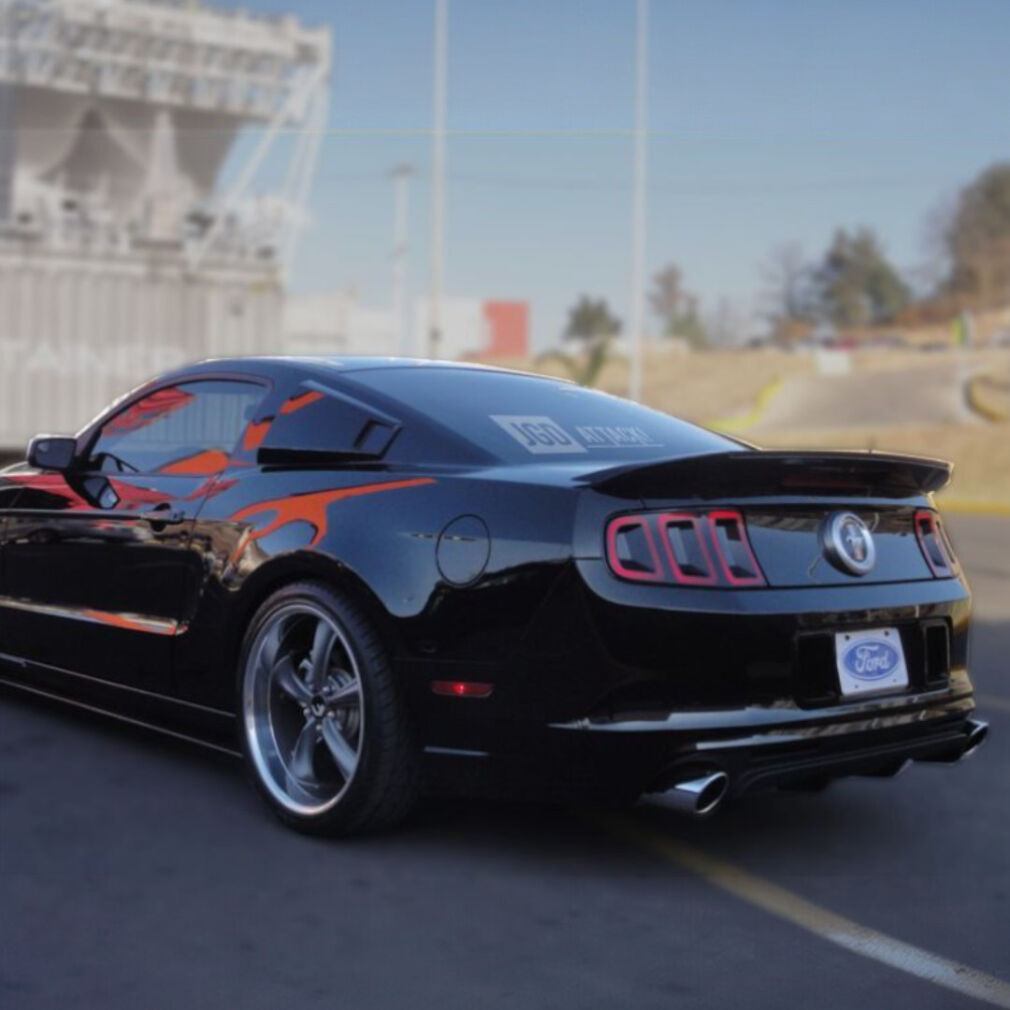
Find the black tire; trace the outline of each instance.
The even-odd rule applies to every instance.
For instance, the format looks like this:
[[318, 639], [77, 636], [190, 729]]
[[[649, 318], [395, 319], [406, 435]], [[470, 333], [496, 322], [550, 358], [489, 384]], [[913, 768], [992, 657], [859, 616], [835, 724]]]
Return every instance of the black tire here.
[[[320, 835], [346, 835], [377, 830], [402, 820], [414, 805], [419, 791], [420, 758], [404, 700], [379, 637], [371, 623], [350, 597], [319, 582], [294, 583], [274, 593], [258, 608], [244, 636], [238, 671], [239, 734], [247, 769], [268, 806], [283, 823], [302, 832]], [[324, 682], [315, 676], [317, 654], [326, 652], [325, 638], [335, 632], [326, 657]], [[327, 697], [346, 696], [341, 706], [324, 707]], [[304, 642], [311, 642], [307, 654], [296, 664]], [[296, 742], [290, 749], [285, 745], [284, 732]]]

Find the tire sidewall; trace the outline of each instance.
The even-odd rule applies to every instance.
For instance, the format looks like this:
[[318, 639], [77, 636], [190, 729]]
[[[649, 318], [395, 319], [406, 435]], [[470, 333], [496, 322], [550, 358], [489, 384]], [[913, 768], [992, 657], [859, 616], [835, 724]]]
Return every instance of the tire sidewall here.
[[[343, 595], [321, 584], [305, 582], [293, 584], [274, 593], [257, 610], [244, 635], [237, 672], [237, 709], [241, 749], [247, 773], [276, 816], [286, 824], [306, 833], [337, 834], [353, 831], [372, 795], [379, 749], [392, 743], [382, 738], [384, 728], [381, 720], [372, 717], [378, 708], [379, 682], [392, 676], [388, 661], [366, 619]], [[298, 602], [309, 604], [322, 610], [339, 628], [353, 654], [360, 681], [363, 703], [363, 735], [358, 765], [346, 790], [332, 807], [320, 813], [304, 814], [291, 810], [278, 801], [263, 780], [252, 752], [246, 717], [246, 673], [252, 649], [262, 628], [282, 608]]]

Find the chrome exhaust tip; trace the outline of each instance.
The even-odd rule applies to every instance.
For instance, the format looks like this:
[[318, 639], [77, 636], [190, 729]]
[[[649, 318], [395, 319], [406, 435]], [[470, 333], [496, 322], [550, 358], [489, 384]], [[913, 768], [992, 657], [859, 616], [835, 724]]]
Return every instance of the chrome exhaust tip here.
[[987, 739], [989, 731], [989, 727], [986, 722], [979, 720], [970, 720], [969, 724], [971, 728], [968, 733], [967, 744], [965, 749], [961, 756], [961, 759], [967, 758], [976, 752]]
[[707, 775], [678, 782], [659, 794], [657, 798], [661, 805], [698, 818], [709, 816], [719, 807], [726, 796], [729, 785], [729, 777], [724, 771], [717, 771]]
[[961, 761], [975, 753], [985, 741], [988, 735], [989, 727], [985, 721], [971, 719], [966, 722], [966, 734], [964, 740], [953, 749], [949, 748], [934, 754], [929, 754], [917, 760], [927, 763], [936, 763], [953, 764]]

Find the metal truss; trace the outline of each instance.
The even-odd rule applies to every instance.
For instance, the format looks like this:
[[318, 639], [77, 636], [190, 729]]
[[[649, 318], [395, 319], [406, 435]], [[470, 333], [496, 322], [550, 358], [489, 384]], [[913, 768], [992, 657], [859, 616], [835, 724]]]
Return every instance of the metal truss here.
[[305, 79], [329, 73], [330, 35], [328, 28], [305, 29], [292, 17], [267, 18], [185, 4], [130, 0], [0, 0], [0, 82], [207, 110], [249, 120], [272, 121], [281, 110], [293, 110], [292, 96], [305, 90]]

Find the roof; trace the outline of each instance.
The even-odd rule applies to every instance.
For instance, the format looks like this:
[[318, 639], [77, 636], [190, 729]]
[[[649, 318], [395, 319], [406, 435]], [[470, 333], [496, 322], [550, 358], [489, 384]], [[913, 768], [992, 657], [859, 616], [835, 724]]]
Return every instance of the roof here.
[[434, 368], [464, 372], [493, 372], [528, 376], [558, 382], [570, 382], [564, 378], [480, 363], [420, 358], [341, 355], [324, 356], [318, 355], [278, 355], [274, 356], [239, 356], [208, 359], [180, 367], [162, 378], [209, 371], [249, 371], [264, 372], [278, 368], [309, 372], [323, 370], [341, 374], [377, 369]]
[[473, 363], [414, 358], [351, 356], [236, 356], [206, 359], [186, 364], [159, 374], [126, 392], [106, 407], [89, 425], [104, 416], [109, 408], [153, 388], [186, 381], [199, 377], [248, 376], [271, 380], [302, 381], [323, 376], [328, 372], [334, 377], [372, 370], [426, 368], [459, 372], [489, 372], [534, 378], [552, 382], [572, 384], [572, 380], [542, 374]]

